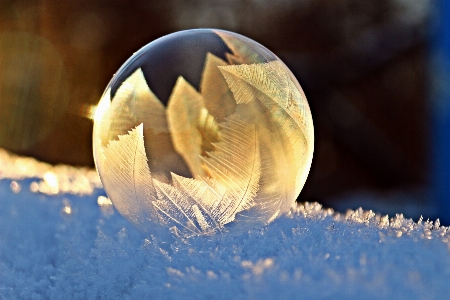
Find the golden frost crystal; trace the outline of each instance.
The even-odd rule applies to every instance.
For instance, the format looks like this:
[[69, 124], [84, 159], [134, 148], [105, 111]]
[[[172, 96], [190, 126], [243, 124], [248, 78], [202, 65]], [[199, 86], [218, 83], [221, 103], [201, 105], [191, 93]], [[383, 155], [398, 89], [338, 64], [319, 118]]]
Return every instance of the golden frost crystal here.
[[220, 30], [199, 29], [179, 32], [161, 38], [147, 45], [132, 56], [112, 79], [99, 103], [96, 111], [93, 137], [95, 162], [106, 192], [119, 212], [138, 227], [151, 234], [167, 231], [183, 236], [208, 235], [226, 232], [237, 233], [269, 223], [280, 214], [287, 212], [295, 201], [306, 180], [312, 160], [314, 136], [310, 109], [300, 86], [284, 63], [271, 52], [256, 42], [237, 34]]

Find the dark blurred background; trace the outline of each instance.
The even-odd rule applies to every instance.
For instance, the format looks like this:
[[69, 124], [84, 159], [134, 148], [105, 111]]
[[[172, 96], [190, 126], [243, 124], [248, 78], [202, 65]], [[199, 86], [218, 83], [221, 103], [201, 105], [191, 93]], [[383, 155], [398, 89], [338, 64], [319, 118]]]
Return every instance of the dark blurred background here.
[[278, 55], [296, 75], [306, 94], [312, 111], [316, 135], [315, 152], [311, 173], [298, 201], [316, 201], [339, 210], [361, 207], [383, 213], [403, 212], [408, 216], [416, 218], [420, 215], [445, 219], [447, 214], [440, 201], [450, 201], [446, 187], [450, 162], [444, 149], [448, 149], [445, 115], [436, 117], [436, 113], [448, 108], [448, 97], [436, 104], [440, 91], [434, 87], [437, 81], [447, 87], [445, 69], [437, 80], [435, 75], [445, 59], [436, 59], [447, 46], [443, 41], [441, 16], [447, 11], [439, 8], [449, 1], [413, 0], [198, 0], [193, 1], [173, 0], [162, 1], [140, 0], [135, 1], [117, 0], [34, 0], [20, 1], [0, 0], [0, 147], [49, 162], [93, 166], [90, 109], [98, 100], [112, 76], [131, 54], [149, 42], [171, 32], [190, 28], [209, 27], [231, 30], [247, 36], [261, 43]]

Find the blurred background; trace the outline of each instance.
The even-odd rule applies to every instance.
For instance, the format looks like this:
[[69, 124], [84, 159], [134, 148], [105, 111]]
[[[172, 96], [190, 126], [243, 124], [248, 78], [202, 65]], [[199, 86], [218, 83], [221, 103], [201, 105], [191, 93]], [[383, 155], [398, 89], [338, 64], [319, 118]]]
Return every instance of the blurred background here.
[[17, 154], [32, 156], [43, 161], [93, 167], [91, 109], [98, 101], [111, 77], [132, 53], [151, 41], [171, 32], [190, 28], [209, 27], [235, 31], [256, 40], [277, 54], [295, 74], [307, 95], [315, 124], [315, 154], [310, 175], [298, 201], [316, 201], [340, 211], [361, 207], [390, 215], [401, 212], [408, 217], [438, 218], [450, 226], [450, 127], [449, 49], [450, 45], [448, 18], [450, 7], [448, 0], [234, 0], [155, 1], [147, 0], [64, 0], [1, 0], [0, 5], [0, 146]]

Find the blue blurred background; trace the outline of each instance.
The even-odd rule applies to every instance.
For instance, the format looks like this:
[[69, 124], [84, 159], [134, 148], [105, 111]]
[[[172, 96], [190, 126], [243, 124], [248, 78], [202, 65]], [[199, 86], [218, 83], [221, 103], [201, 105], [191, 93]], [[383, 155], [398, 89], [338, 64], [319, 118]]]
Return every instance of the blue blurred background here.
[[112, 75], [133, 52], [154, 39], [177, 30], [204, 27], [222, 28], [243, 34], [263, 44], [284, 60], [299, 80], [308, 98], [315, 123], [316, 140], [314, 161], [307, 183], [298, 201], [316, 201], [340, 211], [360, 207], [390, 214], [402, 212], [408, 217], [440, 218], [444, 224], [450, 225], [450, 0], [278, 0], [197, 0], [193, 1], [173, 0], [161, 1], [89, 0], [2, 0], [0, 4], [0, 146], [15, 153], [32, 156], [48, 162], [93, 166], [91, 135], [92, 128], [91, 107], [96, 104]]
[[430, 46], [431, 52], [429, 57], [430, 61], [429, 75], [431, 84], [429, 97], [431, 104], [431, 115], [432, 149], [429, 154], [432, 162], [432, 168], [429, 178], [431, 192], [431, 196], [435, 203], [437, 211], [437, 215], [443, 220], [446, 225], [450, 224], [450, 0], [440, 0], [435, 3], [435, 8], [431, 19]]

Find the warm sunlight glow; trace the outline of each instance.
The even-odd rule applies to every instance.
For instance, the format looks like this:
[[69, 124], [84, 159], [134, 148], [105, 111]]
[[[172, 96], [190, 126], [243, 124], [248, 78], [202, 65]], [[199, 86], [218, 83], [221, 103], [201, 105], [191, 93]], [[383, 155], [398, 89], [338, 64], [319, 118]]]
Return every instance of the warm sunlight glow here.
[[80, 110], [80, 115], [84, 117], [89, 119], [94, 120], [95, 113], [97, 108], [97, 105], [87, 104], [83, 104]]
[[93, 119], [94, 121], [101, 120], [110, 107], [111, 103], [109, 95], [110, 94], [110, 90], [107, 90], [97, 106], [92, 106], [91, 108], [91, 112], [93, 116]]

